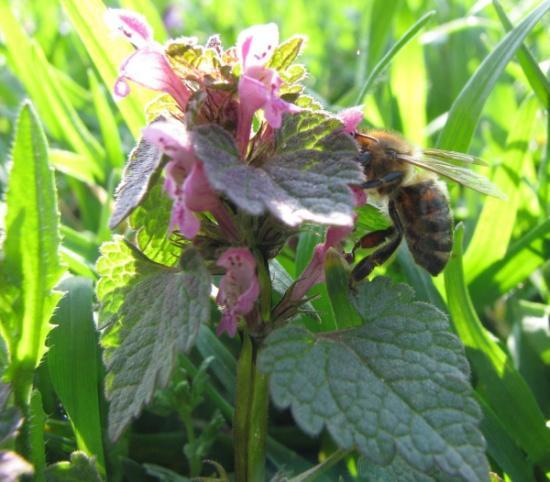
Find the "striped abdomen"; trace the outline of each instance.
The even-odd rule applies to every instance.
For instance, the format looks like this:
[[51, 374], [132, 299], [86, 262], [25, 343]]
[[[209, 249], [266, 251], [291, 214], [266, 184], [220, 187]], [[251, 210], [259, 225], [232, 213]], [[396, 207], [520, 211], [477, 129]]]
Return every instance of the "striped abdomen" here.
[[452, 220], [448, 200], [445, 193], [435, 180], [430, 179], [416, 184], [401, 187], [394, 192], [392, 199], [402, 225], [402, 229], [411, 253], [416, 262], [434, 276], [440, 273], [448, 262], [452, 248]]

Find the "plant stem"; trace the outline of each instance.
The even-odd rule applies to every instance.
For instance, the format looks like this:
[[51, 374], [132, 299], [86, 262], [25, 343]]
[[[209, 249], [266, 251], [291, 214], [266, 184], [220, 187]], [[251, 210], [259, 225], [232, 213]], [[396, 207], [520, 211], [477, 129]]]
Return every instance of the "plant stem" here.
[[237, 366], [237, 379], [235, 412], [234, 416], [233, 425], [235, 456], [235, 474], [237, 482], [247, 482], [248, 450], [248, 431], [252, 389], [252, 374], [253, 354], [252, 343], [249, 335], [245, 332], [241, 351]]
[[256, 351], [249, 336], [245, 334], [237, 368], [237, 395], [234, 419], [235, 472], [237, 482], [260, 482], [265, 480], [265, 471], [268, 401], [268, 377], [258, 371], [255, 363]]
[[268, 390], [268, 376], [259, 372], [254, 362], [253, 373], [254, 378], [253, 380], [249, 428], [248, 449], [248, 482], [265, 481], [266, 444], [268, 409], [269, 405]]

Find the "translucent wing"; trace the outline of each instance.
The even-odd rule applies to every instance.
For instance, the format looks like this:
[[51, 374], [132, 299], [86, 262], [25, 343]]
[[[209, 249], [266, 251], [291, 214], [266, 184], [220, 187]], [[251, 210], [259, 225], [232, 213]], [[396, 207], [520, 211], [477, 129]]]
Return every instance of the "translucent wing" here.
[[397, 157], [402, 160], [411, 164], [436, 173], [450, 179], [476, 191], [505, 200], [506, 196], [492, 183], [485, 177], [465, 167], [455, 165], [445, 160], [436, 157], [428, 156], [424, 150], [424, 154], [419, 156], [415, 156], [404, 154], [398, 154]]
[[466, 154], [453, 151], [431, 148], [429, 148], [422, 151], [425, 156], [432, 158], [440, 159], [444, 161], [447, 161], [452, 164], [471, 164], [482, 165], [487, 166], [488, 164], [480, 158]]

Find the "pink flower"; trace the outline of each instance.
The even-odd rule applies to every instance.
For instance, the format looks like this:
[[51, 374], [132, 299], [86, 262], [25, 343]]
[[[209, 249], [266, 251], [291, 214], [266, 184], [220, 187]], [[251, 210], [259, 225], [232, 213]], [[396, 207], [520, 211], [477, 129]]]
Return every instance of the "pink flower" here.
[[251, 312], [260, 292], [260, 288], [256, 273], [256, 261], [251, 252], [246, 248], [229, 248], [218, 258], [217, 265], [227, 269], [221, 280], [216, 302], [222, 307], [222, 317], [217, 329], [217, 334], [221, 335], [225, 330], [231, 338], [236, 334], [239, 317]]
[[[324, 263], [326, 254], [330, 248], [338, 247], [345, 238], [353, 232], [354, 226], [330, 226], [326, 233], [325, 242], [316, 246], [311, 260], [302, 273], [301, 277], [295, 284], [292, 291], [291, 300], [299, 300], [315, 285], [324, 281]], [[350, 186], [353, 193], [356, 207], [359, 207], [365, 204], [367, 199], [364, 189], [354, 186]]]
[[266, 121], [273, 129], [281, 126], [283, 112], [297, 112], [299, 108], [282, 100], [278, 94], [282, 81], [276, 71], [265, 67], [271, 58], [279, 40], [279, 34], [277, 24], [270, 24], [254, 26], [240, 33], [237, 42], [237, 54], [242, 67], [242, 75], [239, 81], [238, 89], [240, 105], [237, 140], [242, 152], [245, 151], [249, 139], [253, 116], [258, 109], [263, 109]]
[[349, 108], [345, 109], [337, 115], [344, 124], [344, 132], [351, 134], [356, 133], [358, 125], [359, 125], [363, 119], [363, 106], [356, 106]]
[[115, 95], [119, 98], [127, 96], [131, 89], [126, 81], [130, 80], [152, 90], [165, 92], [172, 96], [183, 110], [185, 109], [190, 93], [181, 80], [172, 69], [164, 54], [162, 46], [153, 40], [151, 27], [147, 24], [143, 17], [133, 12], [121, 9], [108, 9], [105, 16], [106, 23], [110, 26], [112, 30], [120, 34], [129, 40], [137, 50], [122, 62], [114, 88]]
[[174, 202], [173, 204], [169, 229], [171, 231], [179, 228], [180, 232], [188, 239], [194, 238], [200, 229], [200, 221], [195, 213], [208, 210], [224, 214], [219, 198], [210, 186], [206, 177], [202, 163], [195, 157], [187, 129], [184, 124], [175, 119], [155, 121], [143, 130], [143, 136], [149, 142], [157, 146], [168, 156], [173, 159], [166, 165], [164, 189]]

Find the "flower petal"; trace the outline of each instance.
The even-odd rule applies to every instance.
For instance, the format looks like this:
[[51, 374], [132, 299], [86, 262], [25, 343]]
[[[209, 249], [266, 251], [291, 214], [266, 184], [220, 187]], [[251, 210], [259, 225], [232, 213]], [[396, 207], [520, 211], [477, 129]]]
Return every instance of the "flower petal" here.
[[278, 26], [274, 23], [253, 26], [241, 32], [237, 39], [237, 54], [241, 63], [243, 68], [243, 72], [248, 68], [252, 66], [264, 66], [271, 58], [275, 49], [279, 43], [279, 35]]
[[153, 45], [148, 45], [137, 50], [124, 61], [120, 69], [120, 78], [131, 80], [149, 89], [168, 93], [176, 100], [181, 108], [185, 109], [188, 100], [190, 96], [190, 92], [171, 68], [160, 47]]
[[204, 172], [204, 168], [202, 162], [196, 160], [189, 174], [186, 178], [183, 184], [183, 192], [185, 199], [185, 203], [188, 208], [194, 211], [208, 211], [214, 209], [219, 203], [218, 197], [211, 187]]
[[363, 119], [364, 115], [362, 106], [353, 106], [355, 107], [348, 108], [340, 112], [338, 116], [344, 124], [344, 131], [350, 134], [356, 132], [358, 126]]
[[190, 136], [188, 131], [183, 123], [173, 118], [169, 118], [165, 120], [158, 120], [153, 122], [146, 127], [142, 131], [144, 139], [160, 148], [165, 154], [178, 161], [189, 171], [196, 160], [192, 148]]
[[105, 14], [105, 21], [110, 28], [126, 38], [137, 48], [141, 48], [153, 42], [152, 34], [152, 30], [143, 16], [130, 10], [108, 8]]
[[256, 273], [256, 262], [254, 257], [250, 251], [246, 248], [229, 248], [219, 257], [217, 265], [226, 268], [226, 274], [221, 278], [218, 294], [216, 300], [223, 310], [222, 319], [217, 331], [219, 333], [226, 331], [233, 337], [236, 332], [238, 317], [247, 314], [252, 310], [260, 292], [260, 288]]

